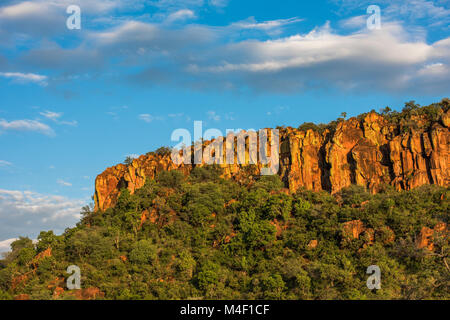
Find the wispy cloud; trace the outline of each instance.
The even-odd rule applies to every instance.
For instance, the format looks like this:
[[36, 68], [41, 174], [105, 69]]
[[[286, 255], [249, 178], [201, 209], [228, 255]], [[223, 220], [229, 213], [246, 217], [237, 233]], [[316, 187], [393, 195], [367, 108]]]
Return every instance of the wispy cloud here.
[[138, 117], [138, 119], [148, 123], [152, 122], [156, 120], [163, 120], [163, 117], [151, 115], [152, 114], [140, 114]]
[[46, 111], [44, 112], [40, 112], [40, 116], [41, 115], [51, 120], [55, 121], [59, 119], [63, 114], [64, 113], [59, 113], [50, 111]]
[[50, 120], [60, 125], [78, 126], [78, 122], [76, 120], [70, 121], [63, 121], [59, 120], [63, 115], [63, 113], [59, 112], [60, 113], [56, 112], [48, 111], [48, 110], [44, 112], [40, 112], [40, 116], [41, 115]]
[[183, 117], [184, 115], [184, 113], [171, 113], [167, 115], [169, 116], [167, 117], [172, 118]]
[[0, 168], [3, 167], [7, 167], [12, 166], [12, 163], [4, 160], [0, 160]]
[[187, 9], [182, 9], [180, 10], [179, 10], [170, 14], [169, 15], [166, 20], [167, 23], [172, 23], [176, 21], [183, 21], [187, 19], [192, 19], [196, 17], [195, 13], [191, 10]]
[[269, 21], [257, 22], [254, 17], [251, 17], [246, 20], [241, 21], [233, 23], [231, 26], [236, 28], [245, 29], [250, 29], [263, 30], [267, 31], [279, 28], [290, 24], [297, 23], [304, 20], [297, 17], [286, 19], [271, 20]]
[[208, 0], [210, 5], [212, 6], [219, 7], [226, 7], [228, 5], [229, 1], [230, 0]]
[[218, 115], [216, 111], [208, 111], [207, 113], [210, 120], [219, 121], [220, 121], [221, 117]]
[[57, 182], [58, 184], [66, 187], [71, 187], [72, 185], [72, 183], [65, 181], [61, 179], [58, 179]]
[[8, 121], [0, 118], [0, 130], [11, 131], [24, 131], [37, 132], [45, 135], [52, 136], [55, 134], [52, 128], [45, 124], [36, 120], [27, 120], [29, 119]]
[[48, 84], [47, 81], [48, 77], [44, 75], [42, 75], [31, 73], [8, 72], [7, 72], [0, 72], [0, 77], [11, 79], [15, 82], [18, 83], [26, 83], [30, 82], [39, 84], [40, 85], [45, 86]]
[[344, 11], [359, 9], [365, 10], [370, 4], [376, 4], [380, 6], [382, 10], [382, 20], [391, 22], [395, 21], [399, 22], [401, 21], [406, 25], [412, 26], [416, 21], [427, 21], [427, 27], [449, 26], [450, 18], [450, 10], [448, 7], [448, 1], [411, 0], [407, 1], [403, 0], [379, 0], [375, 3], [371, 0], [336, 0], [332, 1], [337, 4], [340, 11], [346, 12]]

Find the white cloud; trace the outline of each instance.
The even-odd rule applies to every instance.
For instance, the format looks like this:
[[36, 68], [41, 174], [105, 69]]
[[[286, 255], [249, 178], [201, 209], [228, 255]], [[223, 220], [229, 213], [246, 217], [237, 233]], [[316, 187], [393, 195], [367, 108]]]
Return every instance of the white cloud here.
[[13, 80], [18, 83], [24, 83], [31, 82], [39, 84], [43, 86], [46, 86], [48, 77], [44, 75], [30, 73], [8, 72], [0, 72], [0, 77], [8, 78]]
[[368, 6], [372, 4], [380, 5], [381, 10], [382, 21], [402, 21], [407, 26], [412, 27], [412, 25], [418, 21], [427, 21], [427, 27], [449, 26], [450, 18], [450, 9], [448, 9], [448, 1], [446, 0], [439, 1], [417, 0], [378, 0], [375, 4], [373, 0], [333, 0], [338, 6], [340, 11], [346, 11], [347, 9], [365, 11]]
[[190, 48], [211, 42], [216, 36], [215, 32], [207, 27], [192, 25], [175, 30], [164, 28], [162, 24], [146, 23], [138, 21], [126, 21], [118, 26], [102, 31], [89, 33], [87, 37], [90, 44], [100, 52], [105, 55], [109, 55], [117, 50], [111, 50], [115, 48], [122, 54], [129, 57], [136, 56], [143, 56], [147, 59], [154, 57], [167, 57], [177, 53], [181, 49], [186, 47]]
[[138, 117], [139, 119], [148, 123], [152, 122], [154, 119], [154, 117], [152, 115], [148, 114], [140, 114]]
[[36, 238], [40, 231], [49, 230], [53, 230], [57, 233], [63, 232], [65, 228], [72, 227], [79, 221], [81, 207], [86, 204], [86, 201], [77, 199], [69, 199], [65, 197], [54, 195], [45, 195], [30, 191], [21, 191], [0, 189], [0, 239], [6, 239], [15, 238], [21, 236], [27, 236], [31, 238]]
[[417, 83], [410, 80], [418, 75], [418, 70], [437, 59], [443, 60], [442, 64], [450, 61], [450, 38], [431, 44], [421, 41], [408, 40], [408, 35], [399, 24], [384, 24], [382, 30], [368, 31], [359, 31], [346, 35], [341, 35], [335, 32], [327, 24], [304, 35], [296, 35], [268, 41], [248, 40], [228, 45], [215, 53], [218, 55], [200, 63], [190, 65], [185, 69], [194, 76], [203, 77], [220, 74], [220, 78], [237, 79], [251, 87], [267, 90], [297, 90], [309, 87], [332, 86], [343, 88], [370, 88], [396, 91], [416, 87]]
[[418, 71], [418, 75], [433, 76], [443, 75], [448, 74], [449, 70], [448, 66], [442, 63], [433, 63], [425, 66]]
[[66, 17], [65, 10], [69, 5], [79, 5], [83, 12], [93, 14], [104, 13], [126, 5], [137, 3], [143, 1], [129, 0], [60, 0], [56, 1], [52, 0], [34, 0], [32, 1], [23, 1], [0, 8], [0, 17], [12, 19], [13, 18], [32, 18], [44, 14], [58, 10], [59, 12], [63, 11], [63, 16]]
[[182, 9], [172, 13], [167, 17], [166, 22], [170, 23], [181, 20], [192, 19], [196, 17], [194, 12], [192, 10], [186, 9]]
[[72, 183], [64, 181], [65, 180], [59, 179], [57, 181], [58, 184], [63, 186], [70, 187], [72, 186]]
[[159, 116], [154, 116], [150, 114], [140, 114], [137, 118], [145, 122], [149, 123], [155, 120], [163, 120], [163, 118]]
[[230, 25], [233, 27], [241, 29], [258, 29], [267, 31], [270, 30], [282, 27], [283, 26], [303, 21], [304, 20], [296, 17], [287, 19], [281, 19], [268, 21], [258, 22], [253, 18], [255, 17], [251, 17], [246, 20], [241, 21], [233, 23]]
[[40, 112], [41, 115], [51, 120], [55, 121], [60, 118], [63, 114], [64, 113], [59, 113], [50, 111], [46, 111], [44, 112]]
[[[66, 28], [66, 20], [68, 16], [66, 10], [69, 5], [78, 5], [81, 9], [83, 21], [89, 23], [93, 20], [91, 16], [108, 15], [114, 10], [123, 9], [130, 11], [141, 8], [146, 0], [42, 0], [22, 1], [12, 0], [2, 1], [0, 8], [0, 44], [4, 44], [12, 47], [22, 41], [38, 41], [50, 36], [65, 34], [69, 34], [70, 30]], [[2, 30], [8, 30], [2, 34]]]
[[[424, 43], [411, 43], [405, 42], [395, 36], [394, 32], [398, 30], [396, 26], [385, 27], [383, 32], [360, 33], [344, 36], [332, 33], [328, 25], [318, 28], [303, 36], [297, 35], [276, 40], [258, 41], [246, 41], [236, 44], [230, 45], [230, 49], [236, 54], [240, 53], [245, 55], [242, 60], [249, 60], [253, 62], [241, 63], [226, 63], [208, 68], [209, 72], [247, 71], [252, 72], [272, 72], [290, 68], [305, 67], [336, 61], [341, 61], [357, 59], [367, 62], [378, 62], [405, 65], [423, 62], [430, 55], [432, 48]], [[387, 46], [391, 50], [384, 50]], [[410, 53], [405, 56], [405, 52]]]
[[73, 121], [59, 121], [56, 123], [63, 125], [74, 126], [74, 127], [78, 125], [78, 122], [75, 120], [71, 120]]
[[46, 5], [41, 1], [37, 1], [33, 2], [29, 1], [24, 1], [19, 3], [14, 4], [0, 8], [0, 18], [2, 19], [27, 18], [48, 13], [48, 9]]
[[27, 131], [38, 132], [49, 136], [53, 136], [54, 132], [52, 128], [45, 124], [36, 120], [14, 120], [9, 122], [3, 119], [0, 119], [0, 128], [6, 131], [10, 130], [11, 131]]
[[354, 28], [361, 29], [367, 26], [367, 22], [368, 16], [364, 15], [359, 15], [361, 16], [356, 16], [342, 20], [339, 23], [340, 26], [346, 28]]
[[40, 116], [41, 115], [50, 120], [60, 125], [78, 126], [78, 122], [76, 120], [70, 121], [62, 121], [58, 120], [63, 116], [63, 113], [53, 112], [48, 110], [44, 112], [40, 112]]
[[212, 6], [217, 7], [226, 7], [228, 4], [229, 0], [209, 0], [209, 4]]
[[0, 242], [0, 254], [3, 253], [5, 253], [11, 251], [10, 244], [19, 239], [17, 238], [11, 238], [13, 239], [9, 239], [1, 241]]

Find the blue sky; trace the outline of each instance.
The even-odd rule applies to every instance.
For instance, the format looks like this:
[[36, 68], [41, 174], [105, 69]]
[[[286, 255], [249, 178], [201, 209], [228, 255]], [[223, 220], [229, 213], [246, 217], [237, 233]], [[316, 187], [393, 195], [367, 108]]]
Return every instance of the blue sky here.
[[[450, 1], [368, 1], [338, 0], [326, 1], [148, 0], [56, 0], [6, 1], [0, 3], [0, 250], [20, 234], [35, 238], [40, 230], [54, 229], [58, 233], [77, 222], [80, 207], [90, 202], [95, 176], [108, 167], [123, 161], [127, 155], [142, 154], [164, 145], [173, 145], [169, 137], [176, 128], [193, 129], [193, 120], [202, 120], [204, 128], [228, 129], [273, 127], [279, 125], [297, 126], [304, 122], [329, 122], [345, 111], [350, 116], [387, 106], [399, 110], [405, 101], [415, 100], [421, 104], [430, 104], [450, 95]], [[81, 30], [69, 30], [66, 26], [68, 5], [78, 5], [81, 10]], [[381, 8], [381, 27], [374, 30], [367, 28], [368, 6], [374, 4]]]

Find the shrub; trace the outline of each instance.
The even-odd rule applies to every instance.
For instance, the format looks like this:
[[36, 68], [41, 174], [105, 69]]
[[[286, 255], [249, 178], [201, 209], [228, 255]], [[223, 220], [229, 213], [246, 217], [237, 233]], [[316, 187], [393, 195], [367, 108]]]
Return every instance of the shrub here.
[[160, 185], [166, 187], [170, 188], [179, 189], [184, 180], [184, 176], [182, 172], [176, 170], [173, 170], [169, 171], [162, 171], [157, 175], [156, 180]]
[[156, 260], [157, 256], [157, 247], [149, 240], [141, 240], [134, 245], [132, 250], [129, 255], [129, 258], [132, 263], [141, 264], [147, 264], [152, 263]]

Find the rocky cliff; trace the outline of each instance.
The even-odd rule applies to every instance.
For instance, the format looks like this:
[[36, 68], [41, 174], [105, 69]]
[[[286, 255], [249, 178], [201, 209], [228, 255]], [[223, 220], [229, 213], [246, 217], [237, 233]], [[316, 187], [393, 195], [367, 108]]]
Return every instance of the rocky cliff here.
[[[441, 103], [421, 108], [408, 108], [401, 113], [392, 113], [379, 114], [373, 111], [348, 120], [340, 119], [327, 126], [307, 128], [280, 128], [280, 164], [278, 173], [290, 191], [294, 192], [301, 187], [316, 191], [324, 190], [334, 193], [352, 184], [364, 186], [375, 193], [384, 185], [389, 184], [400, 190], [406, 190], [426, 184], [435, 184], [449, 187], [450, 177], [449, 168], [450, 116], [450, 104], [448, 99], [444, 99]], [[108, 168], [95, 179], [95, 210], [105, 210], [115, 205], [121, 189], [126, 188], [132, 193], [143, 186], [147, 179], [153, 179], [161, 170], [180, 170], [187, 175], [193, 169], [192, 165], [177, 165], [172, 162], [170, 154], [162, 154], [150, 153], [133, 160], [131, 164], [121, 164]], [[243, 170], [246, 165], [221, 165], [224, 170], [224, 177], [239, 180], [253, 176], [257, 177], [262, 166], [258, 165], [252, 166], [252, 170]]]

